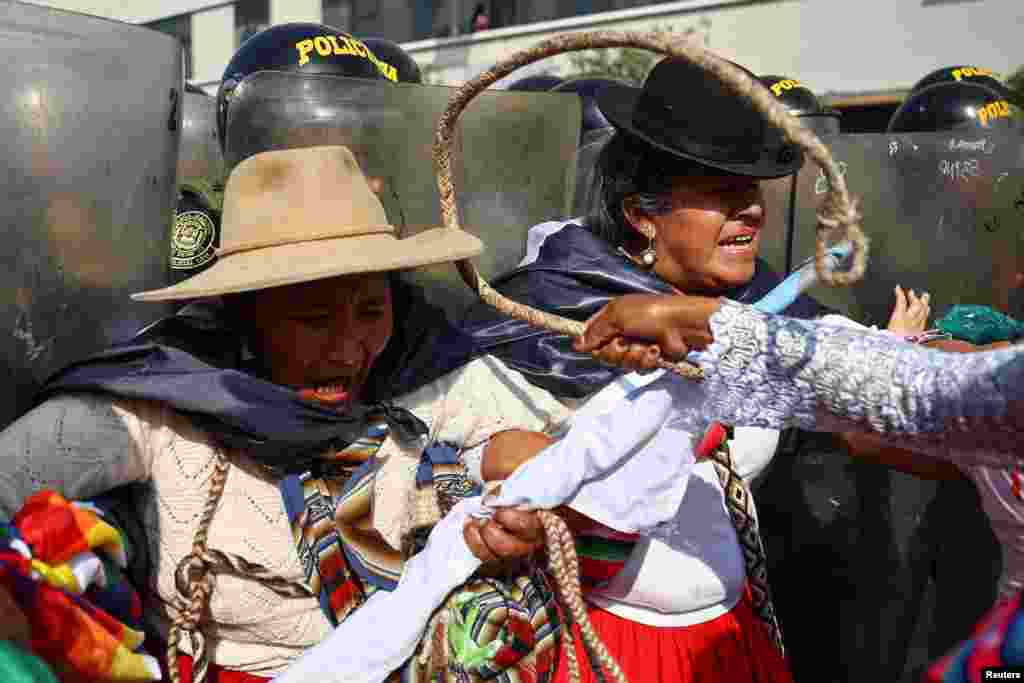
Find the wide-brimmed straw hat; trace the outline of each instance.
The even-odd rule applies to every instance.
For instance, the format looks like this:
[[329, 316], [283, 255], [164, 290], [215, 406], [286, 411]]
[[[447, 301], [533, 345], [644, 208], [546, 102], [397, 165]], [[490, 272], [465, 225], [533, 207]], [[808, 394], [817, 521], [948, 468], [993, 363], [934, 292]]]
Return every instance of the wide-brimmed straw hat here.
[[388, 222], [382, 203], [371, 190], [352, 153], [343, 146], [322, 146], [265, 152], [246, 159], [233, 169], [226, 186], [222, 216], [221, 243], [217, 261], [208, 269], [173, 286], [132, 295], [138, 301], [178, 300], [235, 293], [305, 282], [349, 274], [390, 271], [453, 261], [479, 255], [484, 249], [479, 239], [461, 230], [432, 228], [401, 240]]
[[773, 129], [753, 104], [738, 97], [701, 67], [683, 60], [667, 58], [655, 65], [641, 89], [624, 85], [608, 85], [597, 94], [598, 107], [614, 127], [644, 141], [655, 148], [685, 160], [727, 173], [759, 178], [777, 178], [794, 173], [802, 166], [803, 156], [799, 147], [784, 140], [781, 131]]

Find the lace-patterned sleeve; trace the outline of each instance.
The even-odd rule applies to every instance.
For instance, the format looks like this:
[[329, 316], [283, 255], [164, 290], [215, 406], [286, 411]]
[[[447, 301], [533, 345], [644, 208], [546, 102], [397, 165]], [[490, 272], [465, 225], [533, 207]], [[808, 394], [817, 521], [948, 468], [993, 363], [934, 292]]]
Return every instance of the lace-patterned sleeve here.
[[137, 414], [159, 413], [159, 409], [137, 402], [118, 402], [99, 395], [63, 395], [48, 400], [0, 432], [0, 520], [9, 519], [29, 495], [43, 488], [53, 488], [70, 499], [82, 499], [103, 493], [119, 485], [145, 479], [149, 474], [152, 458], [148, 445], [149, 421], [139, 418]]
[[730, 424], [776, 428], [795, 426], [814, 431], [861, 431], [901, 435], [901, 444], [918, 451], [953, 459], [960, 463], [1005, 467], [1015, 463], [1024, 420], [1024, 347], [972, 354], [953, 354], [909, 344], [890, 335], [763, 314], [748, 306], [726, 301], [710, 321], [715, 343], [696, 357], [706, 371], [704, 416]]

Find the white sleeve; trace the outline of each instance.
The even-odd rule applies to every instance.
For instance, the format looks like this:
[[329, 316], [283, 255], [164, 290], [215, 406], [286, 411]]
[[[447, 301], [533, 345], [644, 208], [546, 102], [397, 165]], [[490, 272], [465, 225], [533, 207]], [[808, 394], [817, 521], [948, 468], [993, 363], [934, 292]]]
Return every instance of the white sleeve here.
[[0, 434], [0, 518], [9, 519], [30, 495], [44, 488], [54, 489], [69, 499], [82, 499], [103, 493], [117, 486], [147, 478], [152, 460], [148, 447], [148, 426], [134, 414], [140, 402], [116, 402], [107, 397], [95, 395], [66, 395], [50, 399], [23, 416]]
[[550, 508], [566, 504], [605, 526], [624, 532], [647, 532], [675, 516], [686, 490], [690, 473], [695, 463], [693, 451], [696, 421], [678, 418], [693, 415], [690, 410], [677, 410], [699, 403], [699, 385], [670, 381], [660, 373], [643, 376], [632, 373], [618, 378], [600, 391], [577, 412], [567, 433], [558, 441], [518, 468], [503, 484], [496, 506], [525, 505], [529, 507]]
[[1024, 428], [1024, 347], [970, 354], [953, 354], [909, 344], [892, 335], [763, 314], [748, 306], [726, 301], [710, 320], [715, 342], [705, 351], [692, 356], [705, 370], [702, 405], [692, 407], [704, 420], [717, 420], [736, 426], [752, 426], [779, 429], [791, 425], [814, 431], [855, 431], [902, 435], [906, 448], [968, 464], [1003, 467], [1017, 463], [1018, 440]]

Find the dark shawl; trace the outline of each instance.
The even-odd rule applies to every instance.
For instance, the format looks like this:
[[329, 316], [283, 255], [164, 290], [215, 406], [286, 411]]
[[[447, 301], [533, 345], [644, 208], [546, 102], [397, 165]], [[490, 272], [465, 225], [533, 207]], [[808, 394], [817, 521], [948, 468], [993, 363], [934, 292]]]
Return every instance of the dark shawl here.
[[[673, 288], [655, 275], [634, 265], [602, 239], [581, 225], [569, 222], [557, 232], [546, 237], [535, 260], [495, 279], [492, 284], [498, 291], [515, 301], [574, 320], [585, 321], [615, 297], [633, 293], [670, 294]], [[525, 375], [530, 382], [559, 396], [578, 398], [587, 396], [627, 371], [600, 363], [588, 355], [574, 352], [568, 336], [536, 328], [503, 315], [481, 302], [469, 308], [460, 325], [474, 340], [477, 354], [492, 354]], [[726, 298], [745, 303], [755, 303], [783, 280], [759, 258], [752, 280], [747, 285], [725, 293]], [[808, 296], [802, 295], [784, 311], [789, 317], [812, 318], [832, 312]]]

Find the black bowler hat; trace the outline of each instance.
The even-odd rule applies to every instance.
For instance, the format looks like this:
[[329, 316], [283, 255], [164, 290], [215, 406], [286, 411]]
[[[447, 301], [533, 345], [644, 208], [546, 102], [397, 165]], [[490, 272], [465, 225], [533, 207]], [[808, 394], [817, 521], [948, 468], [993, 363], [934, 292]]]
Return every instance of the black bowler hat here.
[[[688, 61], [666, 58], [657, 64], [647, 77], [642, 89], [621, 85], [609, 85], [597, 95], [598, 107], [615, 127], [663, 151], [714, 169], [738, 175], [760, 178], [776, 178], [794, 174], [803, 164], [803, 155], [799, 147], [785, 141], [782, 132], [769, 124], [750, 102], [740, 99], [714, 76]], [[761, 87], [752, 73], [736, 64]]]

